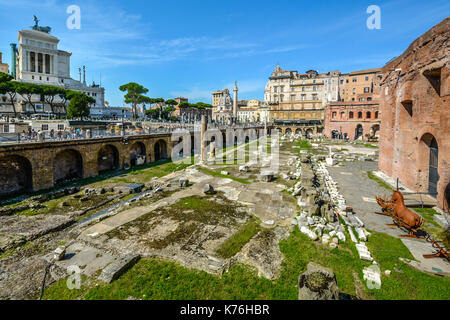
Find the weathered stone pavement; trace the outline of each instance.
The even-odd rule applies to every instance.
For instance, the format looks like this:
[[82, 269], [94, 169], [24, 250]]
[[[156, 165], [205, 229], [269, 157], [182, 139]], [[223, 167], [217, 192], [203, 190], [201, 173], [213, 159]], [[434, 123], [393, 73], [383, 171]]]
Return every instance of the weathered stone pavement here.
[[[338, 183], [340, 191], [344, 196], [347, 201], [347, 204], [353, 208], [355, 212], [365, 224], [367, 228], [378, 232], [382, 232], [396, 237], [406, 234], [405, 232], [396, 227], [386, 226], [393, 222], [389, 216], [378, 215], [374, 212], [379, 212], [380, 208], [374, 199], [378, 195], [385, 195], [390, 198], [391, 192], [381, 187], [374, 181], [368, 178], [367, 171], [376, 171], [378, 168], [377, 162], [345, 162], [343, 167], [338, 166], [332, 167], [327, 167], [334, 180]], [[426, 259], [421, 255], [434, 253], [435, 251], [431, 244], [422, 239], [409, 239], [401, 238], [402, 241], [412, 254], [420, 262], [414, 266], [426, 272], [444, 274], [450, 276], [450, 264], [444, 259], [439, 258], [435, 259]]]

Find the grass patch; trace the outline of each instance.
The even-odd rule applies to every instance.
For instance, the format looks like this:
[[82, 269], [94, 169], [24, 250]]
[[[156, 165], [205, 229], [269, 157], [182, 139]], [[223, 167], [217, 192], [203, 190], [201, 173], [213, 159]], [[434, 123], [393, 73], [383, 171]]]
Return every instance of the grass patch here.
[[307, 140], [300, 140], [296, 142], [295, 145], [296, 146], [300, 147], [300, 150], [311, 150], [312, 148], [312, 147], [309, 141]]
[[425, 222], [429, 223], [438, 228], [442, 227], [434, 220], [434, 215], [437, 214], [438, 214], [434, 209], [430, 208], [413, 208], [413, 210], [420, 214], [423, 218], [424, 218]]
[[250, 184], [250, 182], [248, 180], [231, 176], [232, 175], [224, 175], [219, 172], [209, 169], [201, 167], [199, 167], [198, 170], [203, 173], [216, 177], [231, 179], [237, 182], [244, 184]]
[[223, 258], [230, 258], [240, 251], [245, 244], [257, 233], [260, 231], [260, 226], [256, 219], [251, 219], [234, 234], [221, 245], [217, 252], [218, 255]]
[[43, 296], [43, 300], [75, 300], [81, 298], [89, 290], [89, 286], [83, 285], [86, 281], [86, 276], [81, 275], [82, 284], [80, 287], [80, 289], [74, 289], [70, 290], [67, 286], [67, 279], [62, 279], [58, 281], [51, 286], [45, 289]]
[[[392, 271], [391, 276], [385, 276], [382, 272], [382, 285], [380, 289], [369, 290], [376, 299], [389, 300], [409, 299], [416, 300], [446, 300], [450, 299], [450, 279], [447, 277], [441, 277], [421, 272], [399, 261], [398, 257], [410, 259], [414, 259], [412, 255], [399, 238], [392, 237], [388, 235], [380, 233], [372, 232], [367, 245], [374, 258], [380, 265], [383, 272], [388, 269]], [[394, 271], [399, 269], [401, 272]]]
[[167, 160], [163, 160], [153, 163], [135, 167], [129, 170], [125, 173], [118, 177], [114, 178], [107, 182], [114, 183], [120, 183], [120, 182], [128, 184], [135, 183], [145, 183], [151, 181], [151, 179], [155, 177], [159, 178], [171, 173], [182, 170], [192, 165], [192, 158], [190, 164], [172, 162]]
[[367, 148], [378, 149], [379, 147], [378, 146], [366, 143], [367, 144], [362, 145]]
[[430, 208], [414, 208], [412, 209], [422, 216], [425, 221], [424, 229], [431, 234], [434, 238], [442, 240], [446, 248], [450, 248], [450, 241], [449, 234], [447, 233], [445, 228], [441, 226], [438, 222], [434, 220], [434, 215], [438, 214], [434, 209]]
[[[119, 279], [108, 285], [102, 284], [91, 289], [82, 297], [86, 299], [125, 299], [131, 296], [141, 299], [184, 299], [193, 300], [204, 299], [257, 300], [261, 299], [274, 300], [296, 300], [298, 295], [297, 283], [299, 274], [304, 272], [308, 263], [312, 261], [332, 269], [335, 273], [340, 291], [353, 295], [357, 294], [354, 273], [359, 279], [358, 283], [362, 283], [362, 269], [371, 263], [359, 259], [355, 246], [349, 240], [334, 250], [311, 241], [296, 228], [287, 239], [280, 242], [280, 249], [284, 256], [280, 278], [274, 281], [259, 277], [253, 268], [239, 264], [234, 266], [222, 276], [212, 275], [205, 272], [186, 268], [175, 262], [169, 262], [159, 259], [142, 259]], [[382, 286], [380, 290], [368, 290], [364, 283], [359, 289], [368, 297], [379, 299], [450, 299], [450, 279], [426, 274], [413, 269], [399, 261], [397, 257], [413, 258], [400, 239], [383, 234], [373, 232], [367, 244], [376, 261], [380, 264], [382, 271], [389, 269], [393, 273], [388, 277], [382, 274]], [[60, 292], [68, 289], [61, 285], [53, 294], [50, 287], [45, 297], [52, 297], [56, 299], [76, 297], [80, 294]], [[402, 273], [395, 272], [397, 267]]]
[[109, 285], [94, 287], [83, 298], [92, 300], [107, 299], [125, 299], [131, 296], [139, 299], [150, 300], [179, 300], [183, 299], [192, 300], [214, 300], [225, 299], [233, 300], [240, 299], [257, 300], [270, 298], [270, 281], [258, 277], [256, 271], [247, 266], [237, 265], [233, 267], [221, 277], [209, 274], [205, 272], [186, 268], [177, 263], [156, 259], [141, 259], [138, 263], [118, 280]]
[[382, 187], [390, 191], [394, 192], [394, 189], [389, 185], [381, 179], [374, 174], [373, 172], [369, 171], [367, 172], [369, 179], [370, 179], [376, 182]]

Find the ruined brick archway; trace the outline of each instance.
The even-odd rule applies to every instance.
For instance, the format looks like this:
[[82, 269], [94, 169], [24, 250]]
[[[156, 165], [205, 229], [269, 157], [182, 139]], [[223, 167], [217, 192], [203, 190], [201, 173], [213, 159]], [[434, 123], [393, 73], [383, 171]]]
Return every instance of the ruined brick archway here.
[[102, 147], [98, 152], [97, 163], [98, 167], [98, 171], [99, 173], [111, 170], [118, 169], [120, 165], [119, 159], [119, 152], [116, 147], [110, 144], [107, 144]]
[[[139, 158], [146, 157], [146, 148], [144, 143], [138, 141], [138, 142], [133, 143], [130, 148], [130, 165], [133, 166], [139, 164]], [[145, 164], [145, 159], [144, 162]]]
[[82, 156], [79, 151], [72, 149], [66, 149], [61, 151], [56, 154], [53, 160], [53, 175], [54, 183], [57, 184], [73, 179], [82, 178], [83, 176], [83, 161]]
[[167, 142], [161, 139], [154, 144], [154, 149], [155, 161], [157, 161], [167, 159]]
[[15, 155], [5, 157], [1, 158], [0, 163], [0, 196], [10, 196], [22, 193], [32, 191], [32, 166], [29, 160], [23, 156]]
[[435, 197], [438, 189], [439, 177], [438, 169], [439, 159], [438, 153], [439, 145], [435, 136], [430, 133], [426, 133], [421, 136], [419, 142], [419, 146], [418, 155], [419, 153], [418, 162], [419, 170], [422, 174], [420, 178], [420, 182], [423, 191], [426, 191]]

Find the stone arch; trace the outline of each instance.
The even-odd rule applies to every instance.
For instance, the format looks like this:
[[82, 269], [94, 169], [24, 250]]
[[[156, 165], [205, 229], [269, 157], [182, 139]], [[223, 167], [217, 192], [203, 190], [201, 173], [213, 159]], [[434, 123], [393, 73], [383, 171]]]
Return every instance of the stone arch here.
[[167, 143], [163, 139], [159, 139], [154, 145], [155, 162], [156, 161], [163, 160], [168, 158], [167, 153]]
[[373, 135], [374, 136], [378, 135], [377, 134], [380, 130], [380, 125], [378, 124], [376, 124], [371, 127], [371, 128]]
[[133, 143], [130, 148], [130, 165], [133, 166], [145, 163], [146, 152], [146, 148], [144, 144], [144, 143], [138, 141], [138, 142]]
[[78, 179], [83, 177], [83, 159], [81, 154], [78, 150], [72, 149], [65, 149], [58, 152], [55, 156], [53, 160], [53, 175], [54, 183], [57, 184], [70, 180], [74, 179]]
[[283, 132], [282, 128], [278, 127], [275, 129], [278, 130], [278, 131], [281, 135]]
[[32, 166], [29, 160], [25, 157], [17, 155], [10, 155], [0, 159], [0, 197], [17, 195], [25, 192], [29, 192], [33, 190], [32, 179]]
[[437, 140], [433, 134], [429, 133], [424, 133], [421, 137], [419, 141], [419, 170], [424, 173], [421, 183], [425, 190], [432, 195], [435, 197], [438, 191], [439, 176], [438, 172], [439, 154], [439, 145]]
[[97, 159], [98, 171], [99, 173], [111, 170], [117, 169], [120, 167], [119, 158], [119, 152], [117, 148], [113, 145], [109, 144], [102, 146], [98, 152]]
[[310, 128], [309, 128], [305, 131], [305, 135], [307, 139], [311, 139], [311, 138], [313, 134], [313, 130]]
[[285, 130], [285, 134], [291, 134], [292, 133], [292, 129], [290, 128], [288, 128]]
[[363, 128], [362, 124], [358, 124], [355, 129], [355, 133], [354, 140], [356, 140], [360, 138], [361, 137], [363, 137]]
[[302, 130], [299, 128], [298, 127], [295, 131], [295, 134], [302, 134]]

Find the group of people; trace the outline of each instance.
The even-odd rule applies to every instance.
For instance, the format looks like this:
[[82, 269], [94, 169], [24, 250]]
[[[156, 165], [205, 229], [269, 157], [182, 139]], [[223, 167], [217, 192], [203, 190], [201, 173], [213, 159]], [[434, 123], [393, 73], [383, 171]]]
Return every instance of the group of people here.
[[19, 136], [19, 141], [38, 141], [40, 136], [44, 133], [44, 140], [60, 140], [75, 139], [86, 138], [86, 132], [82, 129], [75, 129], [71, 128], [70, 130], [62, 130], [60, 129], [56, 131], [52, 128], [49, 132], [40, 130], [36, 131], [35, 129], [29, 128], [28, 131], [23, 130], [23, 131]]

